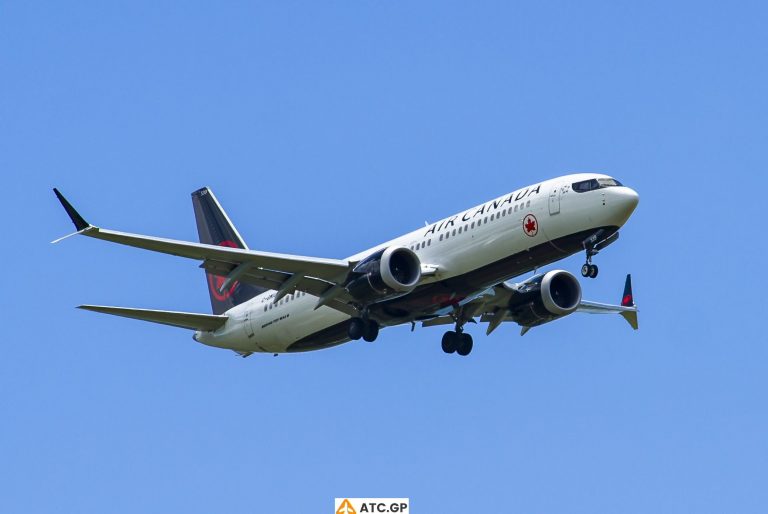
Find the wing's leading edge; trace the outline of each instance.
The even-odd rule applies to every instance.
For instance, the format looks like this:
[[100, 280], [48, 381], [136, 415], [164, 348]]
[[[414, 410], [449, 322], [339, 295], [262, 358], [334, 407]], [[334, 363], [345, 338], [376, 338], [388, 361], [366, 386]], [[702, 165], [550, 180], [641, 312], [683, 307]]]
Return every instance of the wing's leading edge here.
[[576, 311], [593, 314], [609, 314], [616, 313], [621, 315], [632, 327], [636, 331], [639, 327], [637, 312], [639, 311], [634, 302], [632, 289], [631, 274], [627, 274], [624, 291], [620, 305], [615, 305], [595, 302], [581, 301]]
[[254, 267], [291, 273], [301, 273], [305, 276], [309, 276], [336, 283], [344, 280], [351, 267], [349, 262], [344, 260], [309, 257], [257, 251], [168, 239], [115, 231], [99, 228], [88, 223], [83, 218], [57, 189], [53, 190], [80, 234], [94, 238], [158, 252], [204, 261], [216, 261], [235, 265], [248, 264]]

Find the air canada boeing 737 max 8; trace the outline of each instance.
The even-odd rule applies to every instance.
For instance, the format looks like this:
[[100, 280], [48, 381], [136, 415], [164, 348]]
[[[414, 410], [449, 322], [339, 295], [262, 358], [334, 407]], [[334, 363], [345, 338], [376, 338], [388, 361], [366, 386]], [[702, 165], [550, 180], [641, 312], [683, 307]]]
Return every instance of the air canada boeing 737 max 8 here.
[[576, 312], [621, 314], [635, 330], [638, 326], [629, 274], [619, 306], [582, 300], [581, 287], [575, 275], [563, 270], [552, 270], [515, 283], [510, 280], [581, 251], [587, 258], [581, 272], [584, 277], [596, 278], [599, 269], [591, 260], [598, 252], [618, 239], [619, 231], [638, 205], [638, 194], [612, 177], [596, 174], [574, 174], [530, 185], [344, 259], [315, 258], [250, 250], [208, 187], [191, 193], [200, 242], [194, 243], [107, 230], [89, 224], [55, 188], [55, 193], [77, 229], [76, 234], [202, 261], [214, 314], [86, 305], [79, 308], [195, 330], [193, 339], [207, 345], [234, 350], [237, 354], [298, 352], [327, 348], [352, 340], [375, 341], [381, 328], [406, 323], [428, 326], [449, 325], [451, 329], [442, 336], [442, 349], [447, 353], [470, 354], [474, 339], [462, 329], [468, 321], [487, 323], [487, 335], [504, 322], [517, 322], [523, 334], [534, 327]]

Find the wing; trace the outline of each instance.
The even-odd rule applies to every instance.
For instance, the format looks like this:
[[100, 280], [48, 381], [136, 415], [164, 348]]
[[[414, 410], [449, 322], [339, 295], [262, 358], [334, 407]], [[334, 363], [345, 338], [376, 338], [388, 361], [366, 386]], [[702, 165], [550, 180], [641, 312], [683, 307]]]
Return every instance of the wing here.
[[94, 226], [87, 222], [82, 217], [58, 190], [53, 190], [77, 229], [77, 234], [162, 253], [203, 261], [201, 267], [226, 278], [220, 289], [225, 291], [236, 279], [277, 290], [276, 301], [295, 290], [300, 290], [319, 297], [318, 306], [327, 305], [349, 313], [352, 308], [344, 301], [347, 293], [341, 286], [355, 263], [343, 260], [300, 256], [256, 251], [175, 240], [109, 230]]
[[[514, 300], [515, 295], [526, 294], [515, 284], [501, 283], [485, 291], [454, 309], [450, 312], [423, 322], [423, 326], [434, 326], [447, 324], [473, 322], [475, 317], [479, 315], [479, 322], [488, 323], [486, 334], [490, 334], [504, 322], [515, 322], [522, 326], [521, 335], [527, 333], [532, 327], [522, 323], [508, 307]], [[581, 300], [575, 311], [594, 314], [620, 314], [636, 331], [638, 327], [637, 308], [634, 304], [631, 281], [631, 275], [627, 275], [623, 297], [620, 305], [615, 305]]]
[[582, 301], [577, 309], [577, 312], [596, 314], [620, 314], [632, 327], [635, 331], [639, 328], [637, 312], [639, 311], [634, 303], [631, 278], [631, 275], [627, 274], [624, 291], [620, 305], [616, 305], [586, 301]]

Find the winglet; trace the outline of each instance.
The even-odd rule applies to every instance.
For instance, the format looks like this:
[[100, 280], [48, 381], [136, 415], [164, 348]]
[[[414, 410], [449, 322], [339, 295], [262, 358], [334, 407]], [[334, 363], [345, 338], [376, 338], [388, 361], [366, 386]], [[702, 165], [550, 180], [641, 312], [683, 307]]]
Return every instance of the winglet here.
[[[624, 307], [635, 307], [632, 288], [631, 278], [631, 274], [628, 274], [626, 278], [624, 291], [622, 297], [621, 305]], [[631, 326], [634, 330], [638, 330], [639, 326], [638, 319], [637, 310], [635, 310], [620, 312], [620, 314]]]
[[628, 274], [626, 278], [624, 292], [622, 298], [621, 305], [626, 307], [630, 307], [635, 306], [633, 298], [631, 278], [631, 274]]
[[92, 226], [87, 222], [84, 219], [74, 208], [64, 196], [56, 188], [52, 188], [54, 192], [75, 226], [77, 231], [80, 232]]
[[634, 330], [638, 330], [639, 327], [637, 311], [627, 311], [619, 313], [630, 325]]

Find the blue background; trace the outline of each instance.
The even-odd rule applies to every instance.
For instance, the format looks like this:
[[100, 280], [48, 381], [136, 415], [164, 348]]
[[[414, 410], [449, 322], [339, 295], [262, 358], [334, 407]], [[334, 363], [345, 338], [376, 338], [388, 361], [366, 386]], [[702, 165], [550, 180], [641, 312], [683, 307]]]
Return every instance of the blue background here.
[[[335, 496], [409, 496], [414, 513], [507, 512], [765, 512], [768, 495], [768, 415], [766, 411], [768, 351], [765, 339], [764, 211], [768, 102], [768, 13], [763, 2], [232, 2], [23, 2], [5, 2], [0, 11], [0, 168], [2, 175], [3, 348], [0, 368], [0, 512], [332, 512]], [[115, 229], [196, 241], [189, 192], [211, 185], [252, 248], [339, 258], [522, 186], [574, 171], [605, 171], [638, 190], [642, 202], [616, 244], [598, 257], [600, 279], [582, 282], [586, 299], [617, 302], [626, 272], [633, 273], [642, 329], [634, 333], [619, 316], [572, 316], [519, 337], [516, 326], [504, 326], [488, 338], [474, 326], [475, 350], [469, 358], [446, 357], [439, 348], [441, 329], [388, 328], [375, 344], [354, 343], [318, 353], [243, 358], [194, 343], [186, 331], [78, 311], [73, 306], [90, 303], [210, 312], [199, 263], [78, 237], [53, 246], [47, 242], [73, 230], [49, 188], [59, 186], [90, 222]], [[578, 273], [580, 254], [557, 264]]]

